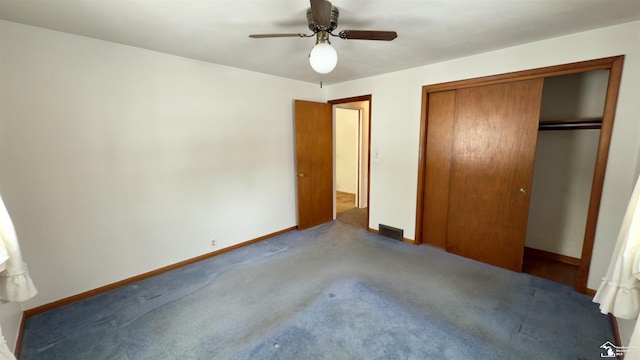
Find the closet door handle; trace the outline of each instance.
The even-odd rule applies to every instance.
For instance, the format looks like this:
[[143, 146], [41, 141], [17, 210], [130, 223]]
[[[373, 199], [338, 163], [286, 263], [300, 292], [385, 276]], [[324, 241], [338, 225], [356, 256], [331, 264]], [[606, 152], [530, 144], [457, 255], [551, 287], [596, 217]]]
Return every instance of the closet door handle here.
[[521, 188], [520, 187], [519, 192], [521, 195], [525, 195], [527, 194], [527, 190], [525, 188]]

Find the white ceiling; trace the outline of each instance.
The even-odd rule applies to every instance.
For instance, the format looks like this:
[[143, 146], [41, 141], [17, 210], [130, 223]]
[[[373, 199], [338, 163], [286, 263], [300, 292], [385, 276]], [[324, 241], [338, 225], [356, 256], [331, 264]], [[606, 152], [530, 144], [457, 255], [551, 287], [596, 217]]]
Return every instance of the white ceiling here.
[[338, 65], [332, 73], [320, 76], [309, 67], [307, 55], [314, 44], [314, 38], [249, 39], [247, 35], [255, 33], [308, 33], [305, 13], [310, 4], [307, 0], [23, 0], [0, 0], [0, 18], [6, 20], [85, 36], [196, 59], [309, 82], [331, 84], [405, 69], [510, 46], [640, 19], [640, 0], [334, 0], [332, 4], [340, 9], [338, 29], [396, 30], [399, 37], [392, 42], [331, 39], [339, 55]]

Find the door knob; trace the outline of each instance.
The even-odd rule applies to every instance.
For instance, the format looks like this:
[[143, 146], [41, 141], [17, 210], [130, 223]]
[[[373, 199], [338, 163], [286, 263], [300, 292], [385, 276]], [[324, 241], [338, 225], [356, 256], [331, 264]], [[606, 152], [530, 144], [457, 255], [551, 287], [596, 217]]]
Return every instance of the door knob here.
[[521, 195], [525, 195], [527, 194], [527, 190], [524, 188], [520, 188], [519, 191]]
[[305, 177], [305, 174], [303, 173], [299, 173], [297, 176], [301, 178]]

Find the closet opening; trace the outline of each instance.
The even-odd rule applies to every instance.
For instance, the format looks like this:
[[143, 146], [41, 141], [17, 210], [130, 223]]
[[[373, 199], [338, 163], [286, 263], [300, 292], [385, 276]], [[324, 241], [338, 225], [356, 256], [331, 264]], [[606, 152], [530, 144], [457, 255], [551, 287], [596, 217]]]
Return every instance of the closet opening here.
[[610, 70], [599, 70], [549, 77], [544, 80], [533, 175], [522, 271], [537, 276], [572, 286], [576, 286], [582, 254], [591, 191]]

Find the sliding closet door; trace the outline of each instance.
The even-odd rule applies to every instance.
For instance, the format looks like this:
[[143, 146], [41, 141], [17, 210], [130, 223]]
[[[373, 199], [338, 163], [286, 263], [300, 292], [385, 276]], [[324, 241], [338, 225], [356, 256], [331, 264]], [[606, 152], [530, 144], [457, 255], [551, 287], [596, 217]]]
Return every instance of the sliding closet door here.
[[543, 79], [535, 79], [456, 90], [452, 140], [446, 249], [450, 252], [487, 263], [516, 271], [521, 271], [526, 231], [527, 219], [540, 109]]
[[423, 203], [424, 208], [422, 221], [423, 225], [423, 237], [426, 243], [441, 248], [446, 248], [447, 236], [449, 191], [451, 165], [451, 157], [456, 90], [430, 93], [428, 101], [428, 126], [425, 159], [424, 198]]

